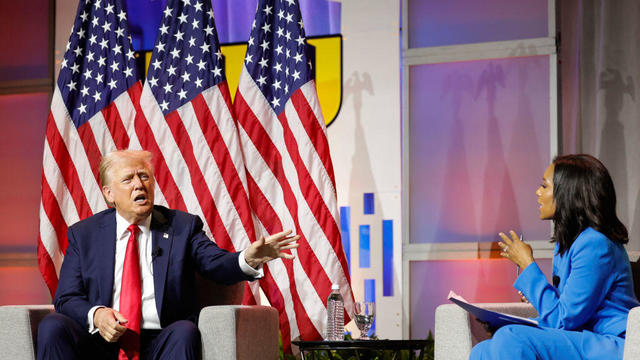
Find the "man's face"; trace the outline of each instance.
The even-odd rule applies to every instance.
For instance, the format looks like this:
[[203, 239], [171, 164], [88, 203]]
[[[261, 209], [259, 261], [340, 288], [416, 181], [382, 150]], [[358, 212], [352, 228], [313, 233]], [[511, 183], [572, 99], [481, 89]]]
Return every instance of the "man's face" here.
[[123, 156], [115, 160], [109, 172], [108, 179], [110, 183], [103, 186], [102, 190], [107, 201], [113, 204], [119, 214], [131, 224], [137, 224], [146, 218], [151, 212], [153, 208], [154, 194], [154, 188], [155, 184], [152, 171], [143, 159], [127, 156]]

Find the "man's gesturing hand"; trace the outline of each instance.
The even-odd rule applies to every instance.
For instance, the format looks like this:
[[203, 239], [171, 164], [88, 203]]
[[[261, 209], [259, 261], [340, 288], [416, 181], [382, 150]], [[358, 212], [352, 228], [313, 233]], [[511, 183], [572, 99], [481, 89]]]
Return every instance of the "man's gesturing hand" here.
[[268, 261], [278, 258], [293, 259], [295, 256], [289, 252], [283, 251], [297, 248], [299, 246], [296, 242], [300, 237], [299, 235], [293, 236], [287, 236], [293, 232], [290, 230], [289, 230], [271, 235], [266, 238], [262, 237], [258, 240], [251, 244], [249, 248], [245, 252], [245, 260], [248, 265], [256, 269], [262, 264]]
[[94, 314], [94, 326], [98, 329], [101, 336], [108, 342], [116, 342], [124, 333], [127, 329], [123, 324], [127, 324], [127, 321], [122, 314], [110, 308], [103, 307], [97, 309]]

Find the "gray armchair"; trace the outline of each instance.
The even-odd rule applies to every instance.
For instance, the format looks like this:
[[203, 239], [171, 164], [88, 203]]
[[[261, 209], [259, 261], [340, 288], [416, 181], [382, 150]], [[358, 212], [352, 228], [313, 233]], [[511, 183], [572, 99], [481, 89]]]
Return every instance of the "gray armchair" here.
[[[435, 360], [467, 360], [472, 347], [479, 342], [489, 338], [489, 336], [481, 325], [470, 315], [466, 311], [454, 304], [445, 304], [437, 307], [435, 317]], [[628, 318], [624, 353], [624, 360], [638, 359], [640, 355], [640, 307], [636, 307], [630, 311]], [[534, 317], [538, 315], [535, 310], [530, 304], [516, 303], [488, 303], [486, 304], [475, 304], [487, 309], [524, 317]]]
[[[242, 297], [243, 283], [227, 287], [211, 283], [203, 279], [199, 279], [199, 292], [198, 296], [202, 309], [200, 313], [198, 326], [201, 332], [203, 356], [203, 360], [227, 360], [232, 359], [243, 360], [278, 359], [279, 330], [278, 313], [275, 308], [264, 306], [227, 305], [240, 303]], [[53, 305], [17, 305], [15, 306], [0, 306], [0, 346], [3, 350], [3, 358], [19, 360], [35, 360], [35, 346], [39, 321], [53, 311]]]

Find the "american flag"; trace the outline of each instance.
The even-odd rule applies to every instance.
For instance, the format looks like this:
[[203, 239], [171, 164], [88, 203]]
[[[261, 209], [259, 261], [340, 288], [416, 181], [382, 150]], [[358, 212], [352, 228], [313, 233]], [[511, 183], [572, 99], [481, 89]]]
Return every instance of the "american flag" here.
[[132, 135], [137, 103], [142, 87], [137, 74], [135, 59], [128, 33], [126, 14], [119, 0], [81, 0], [61, 67], [52, 99], [51, 108], [47, 124], [43, 158], [42, 191], [40, 210], [40, 230], [38, 242], [38, 261], [40, 270], [53, 297], [57, 286], [59, 271], [67, 245], [66, 227], [107, 207], [101, 193], [98, 177], [98, 167], [101, 156], [111, 151], [135, 146], [137, 139]]
[[210, 1], [194, 0], [169, 0], [164, 11], [141, 97], [141, 108], [135, 126], [143, 148], [154, 153], [155, 176], [158, 186], [156, 190], [156, 202], [199, 215], [205, 221], [205, 231], [223, 248], [233, 251], [247, 248], [256, 237], [249, 204], [244, 165], [236, 124], [231, 112], [231, 100], [225, 76], [224, 62], [220, 49]]
[[321, 339], [325, 332], [327, 316], [326, 303], [332, 284], [339, 284], [345, 304], [347, 322], [354, 306], [346, 258], [342, 247], [338, 225], [335, 181], [324, 122], [318, 100], [298, 2], [293, 0], [260, 0], [249, 40], [245, 59], [234, 104], [239, 125], [239, 133], [245, 157], [251, 207], [258, 222], [259, 231], [264, 234], [291, 228], [301, 237], [296, 259], [289, 261], [276, 260], [268, 263], [261, 286], [271, 304], [280, 310], [280, 326], [284, 347], [288, 352], [291, 339], [314, 340]]

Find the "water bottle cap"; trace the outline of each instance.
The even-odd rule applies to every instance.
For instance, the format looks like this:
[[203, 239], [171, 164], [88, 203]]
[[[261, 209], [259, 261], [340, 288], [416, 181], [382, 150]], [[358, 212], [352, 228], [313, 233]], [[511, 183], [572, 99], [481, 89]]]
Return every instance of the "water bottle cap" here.
[[339, 290], [339, 284], [332, 284], [331, 290]]

